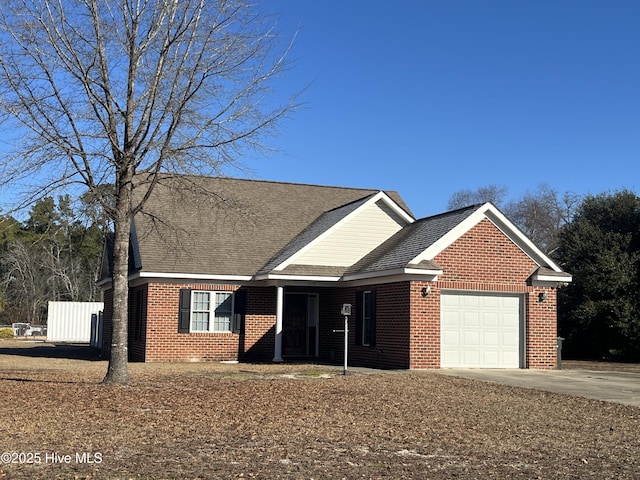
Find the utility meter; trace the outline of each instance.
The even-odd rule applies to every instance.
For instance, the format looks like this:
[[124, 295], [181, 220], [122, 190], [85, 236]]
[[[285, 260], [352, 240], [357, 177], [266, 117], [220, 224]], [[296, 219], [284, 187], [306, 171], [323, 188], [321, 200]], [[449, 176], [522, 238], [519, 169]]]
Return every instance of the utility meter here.
[[349, 316], [351, 315], [351, 311], [352, 305], [350, 304], [344, 304], [342, 305], [341, 314], [345, 316]]

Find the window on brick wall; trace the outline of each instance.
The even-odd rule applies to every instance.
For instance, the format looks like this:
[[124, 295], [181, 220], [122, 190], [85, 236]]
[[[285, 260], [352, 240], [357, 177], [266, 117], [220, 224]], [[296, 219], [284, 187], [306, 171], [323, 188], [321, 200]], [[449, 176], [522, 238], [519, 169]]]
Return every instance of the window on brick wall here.
[[180, 307], [179, 332], [235, 332], [239, 331], [242, 316], [234, 313], [234, 293], [227, 291], [204, 291], [184, 289], [180, 291]]

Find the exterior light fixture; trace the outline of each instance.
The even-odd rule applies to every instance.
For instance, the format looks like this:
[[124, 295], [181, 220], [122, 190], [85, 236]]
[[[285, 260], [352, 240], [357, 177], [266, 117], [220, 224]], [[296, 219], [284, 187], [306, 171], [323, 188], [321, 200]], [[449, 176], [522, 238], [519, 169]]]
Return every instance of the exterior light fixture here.
[[429, 294], [431, 290], [431, 288], [430, 286], [426, 286], [421, 289], [421, 293], [422, 297], [427, 297]]
[[541, 303], [545, 302], [547, 298], [548, 294], [545, 290], [544, 292], [540, 292], [538, 295], [538, 302]]

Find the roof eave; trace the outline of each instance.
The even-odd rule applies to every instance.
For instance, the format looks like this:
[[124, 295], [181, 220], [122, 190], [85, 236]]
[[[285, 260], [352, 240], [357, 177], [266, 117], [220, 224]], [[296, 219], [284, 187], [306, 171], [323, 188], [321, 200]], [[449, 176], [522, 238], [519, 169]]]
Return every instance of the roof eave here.
[[407, 275], [424, 277], [428, 281], [434, 281], [438, 279], [436, 278], [444, 272], [440, 269], [424, 269], [405, 267], [400, 267], [400, 268], [352, 274], [343, 276], [342, 280], [346, 282], [384, 277], [397, 276], [402, 276]]
[[247, 282], [253, 279], [253, 275], [239, 275], [217, 274], [184, 273], [160, 272], [150, 272], [140, 271], [129, 275], [128, 280], [147, 279], [172, 280], [176, 281], [183, 280], [205, 281], [240, 282]]
[[341, 276], [327, 276], [305, 275], [298, 275], [266, 273], [258, 275], [252, 278], [252, 280], [259, 281], [279, 280], [302, 281], [329, 282], [337, 282], [341, 280]]

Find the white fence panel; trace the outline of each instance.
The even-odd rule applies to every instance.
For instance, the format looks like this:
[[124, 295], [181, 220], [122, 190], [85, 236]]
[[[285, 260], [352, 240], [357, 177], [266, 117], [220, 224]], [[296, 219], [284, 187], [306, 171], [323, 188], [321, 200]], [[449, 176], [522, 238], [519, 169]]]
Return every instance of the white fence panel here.
[[48, 306], [47, 335], [47, 342], [67, 342], [90, 343], [91, 339], [92, 315], [97, 315], [104, 310], [104, 302], [57, 302], [49, 301]]

